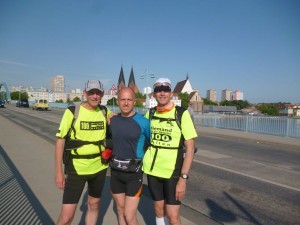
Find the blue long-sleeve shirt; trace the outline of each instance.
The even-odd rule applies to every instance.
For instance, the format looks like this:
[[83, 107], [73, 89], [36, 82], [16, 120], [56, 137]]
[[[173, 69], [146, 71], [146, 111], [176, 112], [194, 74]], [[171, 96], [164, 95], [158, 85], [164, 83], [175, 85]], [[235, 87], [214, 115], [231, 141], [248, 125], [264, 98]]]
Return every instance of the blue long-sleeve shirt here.
[[131, 159], [135, 158], [138, 159], [142, 159], [144, 155], [145, 145], [149, 144], [150, 134], [150, 127], [149, 120], [142, 115], [137, 113], [136, 112], [133, 116], [129, 117], [122, 117], [121, 115], [117, 115], [111, 118], [110, 124], [110, 128], [112, 137], [113, 149], [113, 154], [116, 158], [121, 159]]

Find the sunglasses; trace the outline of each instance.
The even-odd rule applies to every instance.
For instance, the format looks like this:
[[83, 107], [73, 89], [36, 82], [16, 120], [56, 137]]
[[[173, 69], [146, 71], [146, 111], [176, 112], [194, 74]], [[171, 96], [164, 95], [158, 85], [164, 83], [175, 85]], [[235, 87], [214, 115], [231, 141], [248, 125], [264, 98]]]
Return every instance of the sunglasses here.
[[154, 92], [156, 93], [164, 91], [165, 92], [171, 92], [171, 87], [170, 86], [166, 86], [160, 85], [162, 86], [157, 86], [154, 88]]
[[159, 83], [155, 83], [153, 86], [154, 90], [156, 87], [162, 86], [166, 86], [171, 87], [171, 84], [166, 82], [157, 82]]

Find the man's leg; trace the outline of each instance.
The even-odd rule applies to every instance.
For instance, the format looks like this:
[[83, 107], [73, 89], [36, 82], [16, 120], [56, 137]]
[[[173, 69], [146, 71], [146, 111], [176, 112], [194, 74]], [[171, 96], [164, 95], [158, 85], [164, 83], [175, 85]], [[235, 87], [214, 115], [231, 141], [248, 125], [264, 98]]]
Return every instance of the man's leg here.
[[59, 216], [57, 223], [58, 225], [65, 224], [70, 224], [73, 220], [77, 206], [85, 184], [85, 177], [76, 175], [77, 174], [68, 174], [66, 177], [64, 190], [63, 197], [63, 203], [60, 215]]
[[76, 208], [77, 208], [77, 204], [63, 204], [62, 207], [61, 212], [59, 216], [58, 220], [56, 224], [59, 225], [66, 225], [71, 224], [72, 221], [74, 217]]
[[148, 186], [153, 200], [155, 213], [156, 215], [156, 224], [159, 225], [165, 225], [165, 214], [166, 216], [164, 205], [165, 205], [164, 196], [164, 187], [163, 182], [164, 184], [164, 179], [161, 179], [157, 177], [149, 175], [147, 175]]
[[101, 196], [105, 180], [106, 174], [106, 169], [101, 171], [97, 173], [92, 175], [88, 175], [87, 181], [88, 183], [88, 198], [87, 203], [88, 207], [86, 216], [85, 221], [87, 225], [92, 225], [97, 224], [97, 221], [99, 213], [99, 208]]
[[86, 217], [85, 219], [86, 225], [96, 225], [97, 223], [98, 216], [99, 214], [99, 210], [100, 198], [96, 198], [91, 196], [88, 196], [88, 204]]
[[87, 210], [87, 212], [85, 218], [85, 223], [89, 225], [92, 225], [97, 224], [98, 217], [99, 213], [99, 208], [101, 196], [105, 180], [106, 174], [106, 169], [103, 170], [98, 172], [98, 173], [90, 175], [87, 176], [88, 188]]
[[164, 225], [168, 223], [165, 223], [165, 218], [166, 214], [165, 207], [165, 201], [163, 200], [159, 200], [161, 201], [154, 201], [154, 208], [156, 216], [156, 224], [159, 225]]
[[140, 200], [140, 197], [136, 197], [126, 196], [125, 201], [125, 205], [124, 216], [126, 221], [128, 225], [138, 225], [137, 216], [136, 217], [138, 205]]
[[170, 225], [179, 225], [181, 224], [180, 215], [180, 205], [170, 205], [166, 204], [166, 211], [169, 222]]
[[127, 173], [126, 176], [126, 183], [125, 196], [126, 194], [125, 201], [124, 216], [125, 220], [128, 225], [138, 225], [137, 216], [136, 217], [138, 205], [140, 200], [141, 192], [142, 194], [143, 178], [143, 173], [140, 169], [138, 172], [134, 173]]
[[165, 216], [165, 212], [164, 203], [165, 201], [163, 200], [159, 200], [161, 201], [154, 201], [154, 208], [156, 216], [160, 218]]
[[125, 200], [125, 193], [120, 193], [116, 194], [112, 194], [114, 200], [116, 204], [118, 216], [119, 225], [126, 225], [124, 214]]
[[175, 195], [176, 191], [176, 187], [178, 180], [178, 178], [172, 178], [164, 180], [164, 192], [165, 198], [164, 211], [167, 216], [169, 224], [170, 225], [179, 225], [181, 224], [180, 217], [180, 201], [177, 200]]

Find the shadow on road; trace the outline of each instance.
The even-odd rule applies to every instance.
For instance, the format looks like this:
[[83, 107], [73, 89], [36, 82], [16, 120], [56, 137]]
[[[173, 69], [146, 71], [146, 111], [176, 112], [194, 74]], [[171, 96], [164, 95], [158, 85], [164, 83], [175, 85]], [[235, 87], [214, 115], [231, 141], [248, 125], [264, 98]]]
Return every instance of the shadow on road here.
[[54, 224], [51, 218], [46, 211], [32, 191], [27, 183], [13, 163], [4, 150], [0, 144], [0, 207], [0, 224]]
[[261, 223], [245, 209], [242, 205], [229, 194], [227, 192], [223, 192], [223, 193], [230, 203], [230, 205], [234, 205], [243, 215], [240, 215], [222, 207], [222, 206], [210, 199], [205, 200], [208, 207], [210, 211], [209, 216], [211, 218], [221, 223], [228, 223], [233, 222], [238, 220], [238, 218], [243, 218], [243, 220], [247, 221], [252, 224], [259, 225], [261, 225]]

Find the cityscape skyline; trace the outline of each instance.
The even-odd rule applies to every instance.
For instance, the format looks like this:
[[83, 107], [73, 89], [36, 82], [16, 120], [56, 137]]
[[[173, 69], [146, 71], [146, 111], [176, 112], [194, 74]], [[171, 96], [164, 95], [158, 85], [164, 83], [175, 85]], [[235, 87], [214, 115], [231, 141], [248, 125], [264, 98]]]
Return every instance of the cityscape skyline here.
[[[64, 76], [62, 75], [56, 75], [51, 78], [50, 89], [46, 87], [42, 87], [22, 86], [15, 86], [13, 85], [9, 87], [11, 92], [16, 91], [34, 91], [50, 93], [82, 93], [83, 89], [78, 87], [70, 87], [66, 88]], [[225, 100], [243, 100], [243, 93], [239, 90], [233, 90], [225, 89], [221, 91], [220, 100], [218, 100], [217, 95], [217, 91], [214, 89], [210, 89], [206, 91], [206, 96], [199, 96], [203, 99], [204, 98], [215, 102], [219, 102]], [[127, 85], [126, 83], [122, 67], [117, 84], [121, 83], [123, 87], [124, 86], [130, 87], [134, 89], [135, 93], [139, 92], [143, 94], [148, 94], [152, 92], [152, 87], [148, 86], [140, 88], [137, 85], [135, 88], [135, 77], [134, 72], [132, 67]], [[111, 88], [105, 89], [105, 93], [112, 93], [112, 92], [116, 94], [117, 89], [114, 83]], [[185, 80], [188, 80], [189, 80], [188, 75]], [[172, 91], [176, 91], [174, 86]], [[177, 82], [177, 84], [184, 81]], [[193, 88], [194, 90], [198, 90]], [[122, 78], [122, 80], [119, 79]]]
[[[57, 75], [52, 77], [51, 77], [50, 81], [51, 79], [50, 89], [46, 87], [38, 87], [38, 88], [30, 86], [24, 87], [26, 86], [15, 86], [13, 85], [8, 88], [12, 88], [12, 91], [27, 90], [25, 91], [34, 90], [38, 90], [42, 92], [49, 92], [55, 93], [53, 92], [61, 93], [59, 92], [70, 93], [78, 93], [84, 89], [77, 87], [69, 87], [68, 90], [64, 89], [65, 85], [65, 80], [63, 75]], [[216, 102], [220, 102], [224, 100], [244, 100], [243, 98], [243, 94], [244, 93], [239, 90], [234, 90], [224, 89], [220, 92], [220, 96], [219, 100], [216, 96], [218, 92], [214, 89], [210, 89], [206, 91], [206, 95], [204, 96], [200, 96], [202, 99], [205, 98], [208, 100], [211, 100]], [[139, 92], [143, 94], [150, 93], [152, 92], [152, 87], [148, 86], [147, 88], [146, 86], [141, 88], [137, 86], [138, 90], [140, 90]], [[134, 81], [135, 79], [134, 73], [132, 67], [131, 71], [130, 76], [128, 83], [124, 82], [124, 86], [130, 86], [133, 79]], [[105, 93], [112, 92], [116, 93], [116, 85], [112, 83], [112, 88], [105, 89]], [[211, 98], [209, 93], [208, 92], [213, 90], [214, 92], [214, 97]], [[120, 76], [124, 78], [124, 75], [121, 68], [121, 71]], [[175, 85], [172, 88], [174, 91]], [[180, 81], [179, 81], [175, 83], [182, 82]]]
[[[122, 64], [127, 82], [132, 66], [135, 72], [136, 82], [139, 87], [146, 87], [146, 81], [139, 78], [147, 71], [154, 74], [156, 78], [169, 77], [173, 84], [184, 79], [188, 73], [193, 88], [198, 89], [202, 98], [209, 89], [218, 90], [218, 100], [223, 89], [240, 90], [244, 91], [244, 99], [252, 103], [267, 102], [283, 102], [300, 103], [300, 90], [298, 86], [300, 82], [300, 13], [300, 2], [296, 0], [266, 0], [262, 1], [256, 0], [235, 1], [199, 0], [181, 1], [177, 0], [155, 1], [89, 1], [39, 1], [29, 0], [25, 2], [0, 1], [0, 27], [1, 31], [0, 44], [0, 80], [10, 86], [11, 84], [37, 87], [42, 86], [49, 88], [50, 77], [63, 73], [69, 87], [83, 87], [87, 79], [100, 79], [106, 89], [110, 88], [117, 79]], [[154, 79], [149, 79], [149, 86], [153, 85]]]

